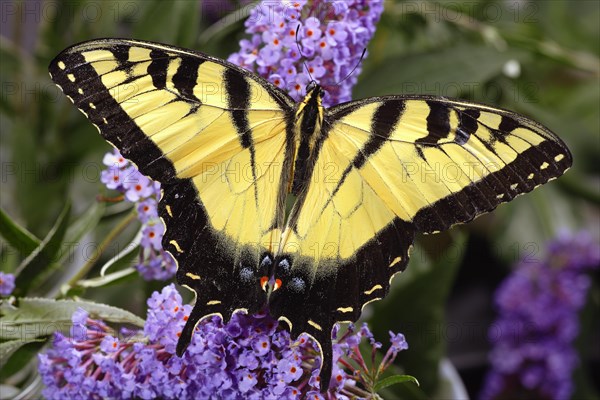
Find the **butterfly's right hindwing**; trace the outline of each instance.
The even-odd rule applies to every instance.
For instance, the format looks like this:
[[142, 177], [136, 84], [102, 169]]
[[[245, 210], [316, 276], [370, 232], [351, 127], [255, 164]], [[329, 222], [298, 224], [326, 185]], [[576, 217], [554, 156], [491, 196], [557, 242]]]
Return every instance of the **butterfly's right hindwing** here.
[[279, 239], [284, 210], [285, 189], [290, 168], [284, 163], [291, 153], [289, 122], [294, 103], [286, 94], [267, 82], [229, 63], [195, 52], [152, 43], [117, 39], [107, 39], [83, 43], [65, 50], [52, 61], [49, 68], [52, 79], [99, 130], [103, 137], [137, 165], [142, 173], [162, 183], [163, 195], [158, 209], [166, 227], [162, 246], [176, 258], [178, 265], [177, 282], [193, 289], [197, 295], [196, 306], [181, 337], [179, 352], [184, 349], [198, 320], [207, 314], [221, 314], [227, 321], [234, 310], [243, 309], [253, 312], [266, 305], [266, 294], [259, 285], [260, 276], [268, 272], [260, 265], [266, 254], [272, 254]]

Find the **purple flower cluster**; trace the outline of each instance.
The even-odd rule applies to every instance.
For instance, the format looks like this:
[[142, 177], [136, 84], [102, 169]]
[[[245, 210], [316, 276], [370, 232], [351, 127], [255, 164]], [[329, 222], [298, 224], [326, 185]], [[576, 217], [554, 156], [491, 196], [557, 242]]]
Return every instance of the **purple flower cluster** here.
[[15, 277], [14, 275], [9, 273], [5, 273], [0, 271], [0, 296], [8, 296], [11, 294], [15, 287]]
[[[143, 332], [121, 332], [121, 338], [103, 322], [91, 319], [85, 311], [80, 309], [72, 317], [73, 325], [70, 338], [56, 332], [53, 347], [39, 356], [39, 371], [45, 385], [43, 395], [48, 399], [114, 398], [169, 399], [216, 398], [229, 399], [304, 399], [348, 399], [364, 393], [366, 366], [358, 347], [363, 337], [370, 340], [374, 351], [380, 346], [365, 326], [355, 333], [352, 327], [334, 343], [334, 370], [329, 390], [323, 394], [319, 391], [318, 366], [320, 362], [314, 343], [308, 336], [303, 335], [293, 342], [288, 332], [279, 328], [278, 323], [265, 313], [255, 315], [235, 314], [228, 324], [223, 324], [220, 318], [212, 317], [199, 324], [190, 344], [182, 359], [174, 355], [178, 337], [191, 310], [190, 305], [183, 305], [181, 297], [173, 285], [168, 285], [160, 293], [156, 292], [148, 299], [149, 310]], [[408, 347], [402, 335], [392, 335], [392, 345], [378, 370], [387, 368], [399, 352]]]
[[[229, 61], [255, 72], [289, 93], [298, 102], [305, 94], [305, 89], [312, 76], [326, 91], [323, 100], [325, 107], [351, 100], [351, 89], [356, 82], [361, 69], [359, 64], [360, 56], [375, 32], [375, 27], [383, 10], [383, 0], [289, 0], [277, 2], [266, 0], [260, 3], [253, 9], [249, 18], [245, 22], [246, 32], [253, 36], [249, 39], [245, 39], [240, 42], [240, 51], [231, 55]], [[341, 82], [357, 65], [356, 71], [347, 79]]]
[[581, 233], [577, 235], [563, 235], [548, 245], [547, 257], [539, 262], [521, 262], [510, 276], [505, 280], [496, 293], [496, 302], [499, 313], [498, 319], [490, 330], [489, 335], [494, 346], [490, 356], [493, 368], [488, 375], [481, 395], [482, 399], [494, 399], [515, 398], [519, 393], [527, 398], [568, 399], [572, 393], [571, 373], [578, 363], [578, 358], [572, 343], [579, 333], [578, 312], [585, 304], [587, 292], [591, 282], [586, 272], [598, 267], [600, 262], [600, 246], [589, 234]]
[[161, 243], [164, 232], [164, 226], [158, 217], [157, 205], [161, 195], [160, 184], [141, 174], [136, 167], [126, 160], [116, 149], [112, 152], [108, 153], [104, 156], [103, 162], [108, 168], [101, 173], [101, 181], [110, 189], [116, 190], [122, 193], [125, 200], [135, 203], [139, 219], [142, 223], [142, 232], [141, 249], [136, 267], [142, 276], [147, 280], [165, 280], [173, 277], [176, 271], [176, 265], [171, 255], [163, 250]]

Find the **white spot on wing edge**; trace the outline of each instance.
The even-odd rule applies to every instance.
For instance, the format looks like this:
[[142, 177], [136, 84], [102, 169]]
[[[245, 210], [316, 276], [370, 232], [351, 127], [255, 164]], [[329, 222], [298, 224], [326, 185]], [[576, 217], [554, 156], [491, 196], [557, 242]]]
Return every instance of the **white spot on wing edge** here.
[[289, 329], [292, 330], [293, 326], [292, 322], [286, 317], [284, 316], [280, 316], [278, 319], [278, 321], [281, 321], [285, 323], [289, 326]]
[[402, 261], [402, 257], [400, 256], [399, 256], [395, 258], [394, 259], [390, 264], [389, 267], [392, 267], [401, 261]]
[[75, 78], [74, 74], [67, 74], [68, 79], [72, 82], [75, 82], [76, 78]]
[[549, 164], [546, 162], [545, 162], [541, 164], [540, 169], [543, 170], [547, 168], [548, 168]]
[[397, 271], [390, 276], [388, 283], [391, 285], [393, 280], [396, 275], [402, 273], [403, 271], [401, 270], [399, 271]]
[[[166, 205], [165, 208], [167, 212], [170, 217], [173, 217], [172, 211], [170, 205]], [[106, 124], [106, 119], [104, 119], [104, 120]]]
[[57, 64], [60, 69], [63, 70], [67, 67], [66, 66], [64, 62], [63, 61], [59, 61]]
[[376, 285], [371, 288], [371, 289], [364, 291], [364, 294], [369, 295], [373, 293], [374, 291], [379, 290], [384, 288], [379, 284]]
[[179, 254], [184, 252], [181, 248], [176, 240], [171, 240], [169, 243], [173, 245]]
[[336, 310], [342, 313], [348, 313], [353, 311], [354, 310], [353, 307], [340, 307]]
[[199, 280], [202, 278], [198, 275], [194, 274], [190, 272], [189, 272], [185, 274], [187, 275], [186, 276], [194, 280]]
[[565, 157], [564, 154], [558, 154], [558, 155], [554, 157], [554, 159], [557, 163], [558, 162], [564, 158]]
[[312, 326], [316, 329], [320, 331], [322, 331], [323, 330], [321, 326], [315, 322], [311, 320], [308, 320], [307, 323]]
[[379, 297], [371, 299], [364, 303], [361, 307], [361, 311], [364, 310], [364, 309], [367, 305], [371, 303], [382, 299], [381, 297]]
[[217, 305], [222, 303], [221, 301], [217, 300], [211, 300], [206, 303], [207, 306], [213, 305]]

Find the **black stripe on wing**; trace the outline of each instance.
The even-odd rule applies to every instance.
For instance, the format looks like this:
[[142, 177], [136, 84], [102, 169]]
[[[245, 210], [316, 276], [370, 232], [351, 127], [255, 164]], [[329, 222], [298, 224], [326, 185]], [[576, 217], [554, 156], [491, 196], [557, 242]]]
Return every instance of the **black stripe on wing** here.
[[[350, 163], [343, 172], [340, 178], [331, 194], [321, 210], [321, 214], [325, 211], [344, 183], [349, 173], [354, 169], [360, 169], [370, 157], [374, 155], [387, 142], [394, 130], [404, 111], [404, 102], [383, 102], [377, 109], [373, 115], [369, 137], [362, 147], [358, 151]], [[321, 146], [317, 147], [320, 151]]]
[[420, 146], [438, 142], [441, 139], [447, 138], [451, 134], [450, 119], [450, 113], [451, 109], [442, 103], [438, 102], [426, 101], [430, 111], [426, 119], [427, 125], [426, 124], [428, 135], [415, 141], [416, 146], [416, 150], [420, 158], [426, 161], [426, 159]]
[[194, 93], [194, 89], [197, 84], [198, 73], [198, 69], [204, 60], [198, 58], [188, 57], [183, 57], [177, 71], [174, 75], [172, 80], [176, 90], [180, 93], [182, 97], [196, 103], [201, 103], [201, 102]]
[[161, 50], [153, 49], [150, 53], [151, 60], [152, 60], [148, 68], [148, 73], [151, 76], [153, 84], [156, 89], [165, 89], [167, 80], [167, 71], [169, 63], [169, 55]]
[[[421, 209], [413, 219], [416, 229], [422, 232], [429, 233], [444, 230], [457, 223], [468, 222], [480, 214], [491, 211], [501, 204], [509, 201], [517, 196], [531, 191], [535, 188], [563, 174], [572, 165], [572, 157], [566, 145], [557, 137], [544, 127], [522, 116], [498, 110], [498, 114], [502, 113], [498, 129], [483, 125], [478, 119], [481, 112], [474, 107], [461, 110], [455, 109], [459, 116], [459, 124], [456, 137], [465, 138], [454, 142], [464, 147], [468, 144], [468, 138], [475, 134], [488, 150], [496, 155], [497, 150], [494, 142], [499, 141], [510, 147], [507, 137], [518, 128], [523, 128], [534, 132], [546, 140], [519, 153], [515, 148], [516, 158], [498, 170], [487, 175], [457, 192], [437, 201], [429, 206]], [[491, 141], [489, 142], [478, 136], [479, 126], [483, 126], [491, 132]]]
[[455, 142], [460, 145], [464, 145], [468, 141], [472, 134], [476, 132], [478, 128], [478, 119], [480, 115], [480, 111], [475, 109], [470, 109], [459, 113], [459, 124], [456, 130], [456, 137]]
[[176, 177], [176, 171], [171, 162], [165, 158], [159, 147], [150, 139], [144, 133], [122, 108], [102, 82], [94, 67], [86, 61], [81, 53], [64, 51], [51, 62], [49, 69], [52, 79], [99, 130], [103, 137], [120, 150], [123, 156], [133, 161], [143, 174], [163, 183], [173, 181]]
[[[444, 147], [454, 144], [442, 140], [454, 133], [454, 143], [464, 148], [468, 147], [470, 138], [476, 137], [491, 154], [498, 155], [497, 142], [510, 147], [509, 137], [519, 128], [523, 128], [542, 138], [542, 142], [521, 152], [514, 149], [516, 156], [514, 160], [496, 171], [488, 173], [484, 178], [470, 184], [462, 189], [423, 208], [414, 215], [413, 222], [417, 231], [428, 233], [444, 230], [455, 224], [469, 221], [481, 214], [492, 210], [500, 204], [511, 200], [518, 195], [532, 190], [538, 186], [562, 175], [572, 164], [571, 154], [566, 146], [556, 135], [540, 124], [525, 117], [505, 110], [492, 108], [483, 105], [429, 96], [387, 96], [376, 98], [371, 98], [343, 104], [330, 109], [329, 115], [332, 121], [338, 120], [366, 105], [375, 102], [387, 103], [401, 107], [407, 101], [423, 101], [429, 106], [429, 112], [426, 118], [427, 135], [414, 141], [416, 154], [429, 166], [422, 149], [426, 147], [434, 147], [444, 152]], [[480, 118], [483, 113], [499, 114], [500, 120], [497, 127], [484, 125]], [[450, 122], [450, 116], [453, 111], [458, 115], [458, 125], [453, 131]], [[402, 132], [390, 140], [402, 141]], [[489, 131], [491, 136], [487, 139], [482, 136]], [[442, 179], [438, 182], [428, 184], [445, 184]], [[388, 166], [396, 168], [401, 166]]]

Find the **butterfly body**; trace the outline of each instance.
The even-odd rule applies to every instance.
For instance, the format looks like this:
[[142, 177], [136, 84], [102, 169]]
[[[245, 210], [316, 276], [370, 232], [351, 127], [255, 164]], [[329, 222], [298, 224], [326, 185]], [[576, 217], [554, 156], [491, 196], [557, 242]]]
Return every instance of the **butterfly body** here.
[[307, 93], [302, 101], [298, 103], [294, 116], [295, 120], [294, 124], [295, 128], [295, 149], [293, 161], [294, 167], [292, 178], [291, 193], [297, 196], [305, 185], [307, 178], [307, 174], [311, 163], [315, 158], [315, 145], [320, 135], [324, 117], [324, 109], [322, 103], [322, 88], [318, 85], [312, 83], [307, 86]]
[[326, 390], [331, 372], [331, 327], [338, 321], [357, 321], [364, 306], [387, 295], [392, 277], [405, 269], [415, 234], [432, 233], [469, 220], [562, 174], [571, 164], [571, 156], [565, 144], [547, 128], [521, 115], [485, 105], [431, 96], [384, 96], [349, 102], [325, 109], [322, 104], [323, 89], [317, 84], [308, 85], [306, 97], [296, 104], [286, 93], [260, 77], [223, 60], [194, 51], [161, 44], [124, 39], [99, 39], [70, 47], [56, 57], [49, 66], [52, 79], [110, 142], [137, 165], [141, 172], [162, 183], [163, 196], [158, 209], [166, 228], [162, 245], [178, 261], [177, 281], [196, 292], [196, 303], [177, 344], [177, 354], [183, 353], [199, 320], [209, 315], [221, 315], [226, 322], [235, 311], [254, 313], [268, 306], [269, 312], [289, 328], [294, 338], [305, 331], [317, 340], [323, 353], [322, 388]]

